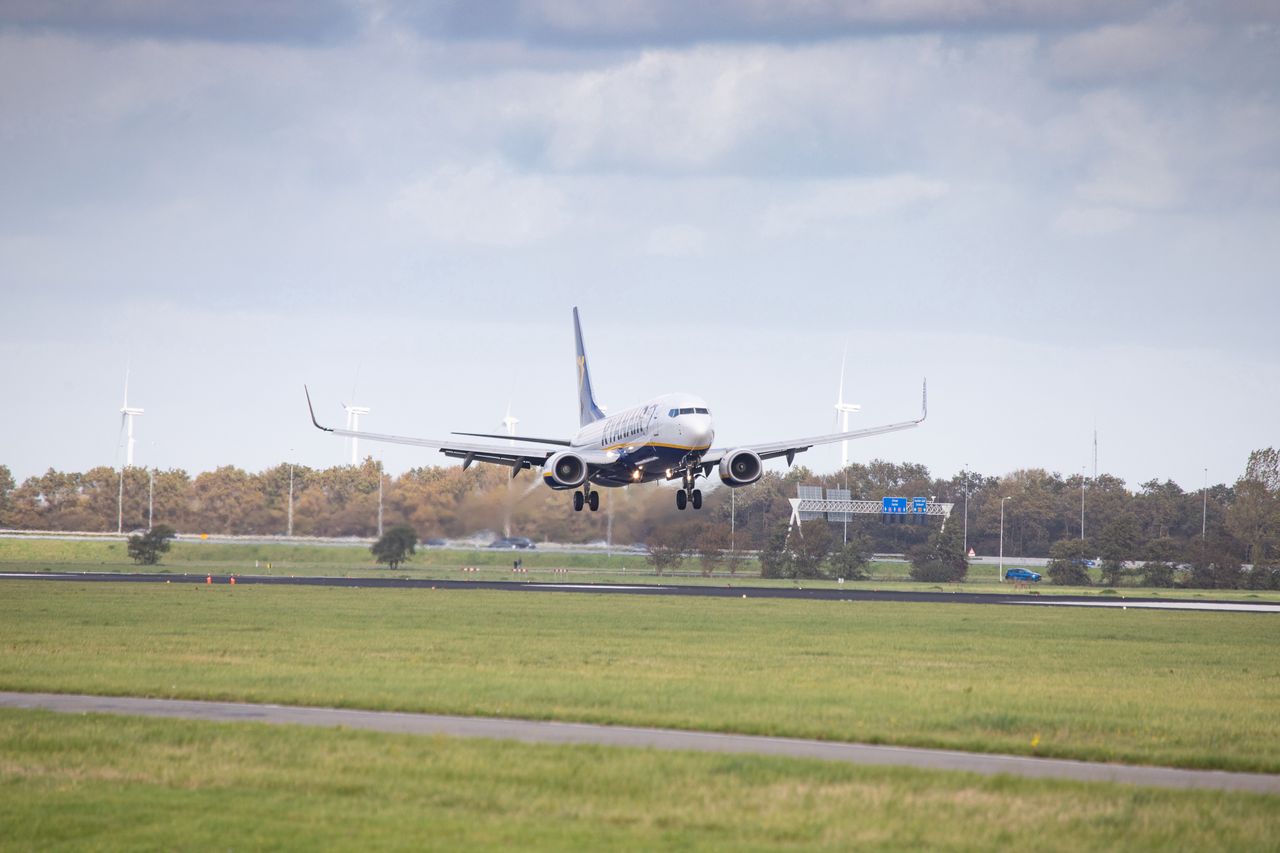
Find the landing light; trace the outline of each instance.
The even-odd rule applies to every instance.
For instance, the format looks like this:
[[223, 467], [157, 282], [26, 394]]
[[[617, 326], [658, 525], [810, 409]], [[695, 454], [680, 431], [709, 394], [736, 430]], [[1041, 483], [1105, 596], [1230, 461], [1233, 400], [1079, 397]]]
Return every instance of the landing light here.
[[641, 471], [638, 469], [633, 472], [633, 479], [638, 481], [641, 477]]

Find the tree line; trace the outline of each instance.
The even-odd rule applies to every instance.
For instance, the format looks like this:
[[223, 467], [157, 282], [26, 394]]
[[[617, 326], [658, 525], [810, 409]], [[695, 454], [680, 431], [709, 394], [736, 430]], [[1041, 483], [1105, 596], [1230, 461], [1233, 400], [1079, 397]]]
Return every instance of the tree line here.
[[[849, 489], [856, 497], [921, 496], [955, 504], [950, 523], [962, 536], [962, 546], [993, 555], [999, 548], [1001, 497], [1005, 502], [1004, 552], [1007, 557], [1099, 558], [1171, 561], [1195, 546], [1247, 563], [1271, 564], [1280, 556], [1280, 453], [1271, 448], [1252, 452], [1238, 481], [1187, 492], [1170, 480], [1151, 480], [1132, 488], [1108, 473], [1092, 479], [1026, 468], [999, 477], [966, 471], [946, 479], [933, 477], [924, 465], [876, 460], [820, 476], [803, 467], [768, 473], [752, 487], [708, 489], [704, 508], [696, 515], [676, 511], [667, 489], [651, 485], [604, 491], [600, 513], [569, 512], [567, 494], [546, 489], [537, 477], [525, 474], [512, 481], [505, 469], [489, 466], [424, 466], [390, 477], [374, 460], [322, 469], [284, 463], [253, 474], [231, 465], [193, 475], [181, 469], [94, 468], [82, 473], [51, 470], [17, 483], [6, 465], [0, 465], [0, 526], [22, 529], [114, 531], [122, 476], [124, 530], [146, 529], [149, 517], [184, 533], [282, 535], [287, 531], [291, 476], [295, 535], [372, 537], [377, 531], [380, 492], [384, 528], [407, 523], [424, 537], [466, 537], [488, 531], [568, 543], [603, 541], [611, 533], [613, 543], [657, 542], [697, 523], [724, 535], [726, 551], [764, 551], [790, 516], [789, 502], [800, 484]], [[857, 516], [848, 524], [832, 524], [833, 548], [857, 540], [874, 553], [907, 553], [928, 545], [933, 528], [885, 523], [877, 516]]]

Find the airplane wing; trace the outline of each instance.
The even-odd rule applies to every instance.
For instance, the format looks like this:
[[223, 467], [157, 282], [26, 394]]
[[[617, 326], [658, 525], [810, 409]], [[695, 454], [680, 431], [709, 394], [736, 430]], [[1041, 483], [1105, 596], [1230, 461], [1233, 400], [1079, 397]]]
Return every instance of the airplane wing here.
[[713, 448], [701, 456], [700, 464], [707, 468], [719, 462], [723, 456], [731, 450], [750, 449], [764, 459], [786, 456], [789, 464], [796, 453], [802, 452], [814, 446], [848, 440], [869, 437], [914, 428], [923, 422], [927, 416], [927, 381], [922, 388], [922, 407], [921, 416], [914, 420], [844, 432], [757, 444], [738, 445], [733, 447]]
[[[470, 442], [459, 442], [392, 435], [322, 426], [317, 420], [309, 395], [309, 390], [304, 388], [312, 421], [316, 428], [337, 435], [353, 437], [365, 440], [422, 447], [439, 450], [446, 457], [462, 459], [464, 468], [476, 461], [502, 465], [512, 468], [512, 476], [524, 469], [542, 466], [557, 450], [530, 445], [498, 445]], [[607, 464], [612, 458], [597, 458], [599, 452], [579, 452], [589, 464]]]

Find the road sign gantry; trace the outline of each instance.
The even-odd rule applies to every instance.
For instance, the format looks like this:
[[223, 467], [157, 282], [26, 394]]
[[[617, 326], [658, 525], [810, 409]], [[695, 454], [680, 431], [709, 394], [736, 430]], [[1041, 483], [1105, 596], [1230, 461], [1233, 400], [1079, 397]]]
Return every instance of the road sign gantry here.
[[845, 518], [853, 514], [882, 515], [900, 515], [916, 517], [937, 517], [942, 519], [944, 526], [953, 508], [954, 503], [934, 503], [925, 498], [886, 497], [879, 500], [862, 500], [822, 498], [820, 487], [805, 487], [804, 496], [788, 499], [792, 509], [789, 526], [801, 527], [804, 520], [812, 520], [825, 516], [829, 518]]

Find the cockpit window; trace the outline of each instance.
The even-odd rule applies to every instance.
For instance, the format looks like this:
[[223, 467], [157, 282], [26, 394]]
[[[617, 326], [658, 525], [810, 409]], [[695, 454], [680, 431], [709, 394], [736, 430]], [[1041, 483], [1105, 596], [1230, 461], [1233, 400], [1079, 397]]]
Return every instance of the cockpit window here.
[[695, 409], [691, 407], [686, 408], [682, 408], [679, 410], [680, 414], [691, 414], [695, 413]]
[[679, 409], [673, 408], [668, 411], [668, 416], [674, 418], [680, 413]]
[[699, 407], [694, 409], [695, 412], [701, 414], [709, 414], [708, 409], [703, 407]]

